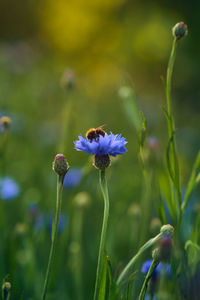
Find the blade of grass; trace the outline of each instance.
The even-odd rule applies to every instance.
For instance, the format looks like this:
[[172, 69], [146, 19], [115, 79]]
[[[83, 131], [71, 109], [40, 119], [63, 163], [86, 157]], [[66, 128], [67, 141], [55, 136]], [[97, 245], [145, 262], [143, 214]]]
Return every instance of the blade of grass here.
[[185, 194], [183, 203], [181, 208], [183, 213], [187, 205], [191, 195], [193, 191], [197, 185], [200, 181], [200, 169], [199, 171], [200, 165], [200, 152], [199, 152], [195, 161], [190, 178], [186, 189], [186, 193]]

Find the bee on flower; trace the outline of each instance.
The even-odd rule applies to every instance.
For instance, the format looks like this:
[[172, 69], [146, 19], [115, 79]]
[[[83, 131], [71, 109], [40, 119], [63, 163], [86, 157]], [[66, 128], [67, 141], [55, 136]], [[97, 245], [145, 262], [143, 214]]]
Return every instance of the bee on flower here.
[[110, 156], [122, 155], [126, 153], [127, 151], [126, 147], [124, 146], [128, 143], [127, 142], [125, 138], [118, 134], [114, 135], [111, 131], [108, 135], [104, 130], [101, 125], [100, 127], [96, 128], [92, 128], [87, 131], [86, 134], [86, 139], [85, 137], [84, 139], [82, 135], [79, 136], [79, 140], [78, 140], [74, 142], [76, 150], [85, 152], [89, 154], [95, 155], [94, 162], [95, 167], [96, 167], [101, 170], [103, 170], [109, 166], [110, 164]]

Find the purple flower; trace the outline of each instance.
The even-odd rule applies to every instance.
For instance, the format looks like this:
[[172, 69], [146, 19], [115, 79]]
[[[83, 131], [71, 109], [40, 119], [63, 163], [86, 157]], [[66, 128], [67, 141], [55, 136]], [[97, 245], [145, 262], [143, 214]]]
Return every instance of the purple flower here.
[[11, 200], [16, 197], [17, 197], [20, 191], [20, 187], [19, 186], [14, 180], [9, 177], [3, 177], [5, 178], [0, 178], [0, 198], [4, 200]]
[[115, 156], [119, 154], [126, 154], [124, 153], [128, 150], [124, 147], [127, 143], [126, 139], [120, 135], [116, 134], [115, 136], [111, 131], [108, 135], [106, 132], [104, 136], [100, 135], [97, 139], [93, 139], [92, 141], [87, 138], [83, 138], [80, 134], [79, 139], [79, 140], [74, 142], [76, 151], [83, 151], [87, 153], [88, 154], [96, 155], [96, 154], [100, 156], [107, 155]]
[[81, 182], [83, 174], [82, 171], [82, 169], [78, 168], [70, 168], [67, 174], [67, 176], [65, 176], [63, 184], [64, 188], [72, 188], [76, 186]]
[[[159, 277], [163, 272], [165, 273], [169, 276], [170, 276], [171, 270], [170, 264], [166, 263], [164, 263], [160, 262], [154, 271], [151, 278], [156, 279], [158, 275]], [[152, 258], [151, 260], [147, 260], [142, 266], [141, 272], [145, 274], [145, 275], [147, 274], [152, 263]]]

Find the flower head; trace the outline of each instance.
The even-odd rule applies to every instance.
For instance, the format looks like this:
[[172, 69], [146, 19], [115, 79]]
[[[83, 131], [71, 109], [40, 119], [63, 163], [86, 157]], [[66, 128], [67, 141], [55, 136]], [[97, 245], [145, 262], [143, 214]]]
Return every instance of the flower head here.
[[[51, 233], [52, 227], [53, 216], [51, 214], [47, 213], [45, 213], [41, 212], [38, 216], [35, 221], [34, 228], [36, 232], [38, 232], [44, 229]], [[59, 233], [63, 232], [66, 227], [68, 223], [68, 218], [62, 212], [60, 215], [58, 226], [58, 231]]]
[[78, 168], [72, 168], [70, 169], [69, 170], [67, 176], [66, 175], [64, 179], [63, 186], [65, 188], [71, 188], [75, 187], [81, 182], [83, 175], [82, 169]]
[[4, 178], [0, 178], [0, 198], [2, 198], [4, 200], [11, 200], [16, 197], [17, 197], [20, 191], [19, 185], [12, 179], [10, 177], [6, 177]]
[[188, 34], [188, 29], [186, 24], [183, 23], [185, 22], [180, 22], [178, 23], [173, 27], [172, 32], [173, 36], [178, 40], [182, 38]]
[[[166, 263], [164, 263], [160, 262], [154, 271], [151, 278], [156, 279], [158, 275], [159, 277], [163, 272], [167, 275], [170, 276], [171, 271], [170, 264]], [[151, 259], [152, 260], [147, 260], [142, 266], [141, 272], [145, 274], [145, 276], [148, 272], [150, 267], [153, 260]]]
[[128, 150], [124, 147], [127, 143], [126, 139], [120, 135], [116, 134], [115, 136], [111, 131], [110, 134], [105, 133], [105, 135], [99, 135], [99, 137], [95, 139], [91, 140], [87, 138], [83, 138], [80, 134], [79, 139], [79, 140], [74, 142], [76, 150], [85, 152], [88, 154], [96, 155], [100, 156], [107, 155], [115, 156], [121, 154], [123, 155]]
[[3, 131], [7, 131], [10, 127], [11, 123], [11, 119], [10, 118], [6, 116], [2, 116], [0, 119], [0, 124], [2, 132]]

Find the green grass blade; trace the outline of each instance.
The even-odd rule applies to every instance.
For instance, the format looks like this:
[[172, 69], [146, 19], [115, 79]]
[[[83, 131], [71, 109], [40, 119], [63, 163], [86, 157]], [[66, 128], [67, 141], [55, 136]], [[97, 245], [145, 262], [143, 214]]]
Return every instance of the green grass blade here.
[[106, 289], [107, 273], [107, 256], [105, 251], [102, 259], [102, 264], [100, 276], [100, 284], [98, 296], [98, 300], [105, 300], [106, 294]]
[[190, 197], [193, 191], [197, 185], [200, 181], [200, 150], [195, 161], [190, 178], [187, 186], [186, 191], [184, 198], [184, 201], [182, 205], [182, 212], [183, 212], [188, 203]]

